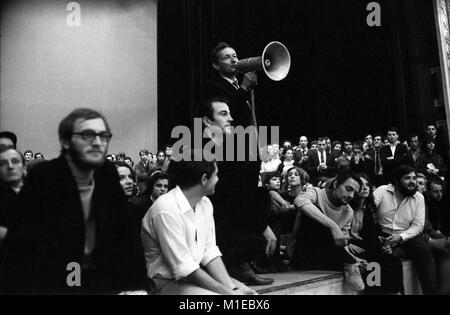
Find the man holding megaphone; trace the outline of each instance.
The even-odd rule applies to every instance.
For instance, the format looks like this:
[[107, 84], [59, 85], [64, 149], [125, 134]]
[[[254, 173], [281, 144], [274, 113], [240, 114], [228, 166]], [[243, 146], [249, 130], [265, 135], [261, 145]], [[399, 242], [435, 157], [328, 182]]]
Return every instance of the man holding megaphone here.
[[[224, 260], [231, 276], [249, 285], [266, 285], [272, 283], [274, 279], [261, 277], [255, 274], [255, 261], [261, 259], [264, 254], [272, 255], [276, 247], [276, 238], [263, 214], [264, 208], [257, 185], [260, 166], [260, 161], [251, 160], [246, 157], [246, 161], [218, 161], [218, 166], [220, 174], [216, 193], [211, 197], [214, 207], [214, 217], [216, 224], [216, 230], [217, 242], [221, 248]], [[247, 69], [240, 84], [236, 76], [239, 70], [237, 54], [235, 50], [227, 44], [222, 42], [217, 45], [212, 51], [211, 57], [212, 67], [217, 71], [217, 75], [205, 85], [204, 95], [207, 100], [222, 99], [222, 107], [217, 107], [217, 102], [211, 102], [209, 119], [211, 124], [217, 124], [223, 115], [231, 115], [233, 126], [242, 126], [244, 129], [251, 125], [256, 126], [256, 119], [251, 100], [252, 90], [257, 84], [257, 74]]]
[[244, 73], [240, 84], [236, 76], [239, 72], [238, 65], [239, 60], [235, 50], [225, 42], [221, 42], [212, 50], [211, 57], [212, 66], [217, 72], [217, 74], [211, 81], [207, 82], [205, 92], [206, 98], [217, 97], [228, 98], [230, 110], [233, 114], [235, 126], [246, 126], [256, 123], [252, 121], [252, 109], [250, 104], [251, 98], [250, 92], [257, 84], [257, 74], [254, 72], [248, 72]]

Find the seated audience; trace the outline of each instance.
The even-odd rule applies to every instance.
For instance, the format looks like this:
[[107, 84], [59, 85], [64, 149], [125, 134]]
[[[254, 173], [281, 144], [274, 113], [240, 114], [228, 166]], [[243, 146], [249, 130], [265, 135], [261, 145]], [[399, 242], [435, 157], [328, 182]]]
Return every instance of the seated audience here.
[[443, 189], [443, 182], [437, 175], [430, 175], [428, 180], [427, 189], [425, 195], [426, 213], [426, 217], [424, 229], [424, 235], [428, 242], [436, 263], [439, 288], [440, 293], [447, 295], [450, 294], [450, 242], [448, 237], [441, 232], [442, 228], [441, 220]]

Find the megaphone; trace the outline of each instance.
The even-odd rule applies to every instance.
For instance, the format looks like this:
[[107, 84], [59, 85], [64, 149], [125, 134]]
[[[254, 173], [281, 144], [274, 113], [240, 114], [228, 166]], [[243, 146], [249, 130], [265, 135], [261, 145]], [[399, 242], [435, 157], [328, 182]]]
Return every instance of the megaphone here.
[[268, 77], [272, 80], [277, 81], [284, 79], [287, 75], [290, 69], [291, 61], [290, 55], [288, 49], [281, 43], [276, 41], [272, 41], [264, 48], [262, 56], [256, 57], [252, 57], [240, 60], [237, 66], [239, 71], [244, 73], [254, 71], [264, 71]]

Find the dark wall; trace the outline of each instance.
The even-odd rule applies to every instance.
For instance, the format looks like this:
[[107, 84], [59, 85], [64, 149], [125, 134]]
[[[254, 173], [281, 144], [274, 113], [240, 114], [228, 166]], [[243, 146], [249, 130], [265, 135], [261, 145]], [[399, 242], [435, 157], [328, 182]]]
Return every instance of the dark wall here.
[[[272, 82], [261, 74], [256, 92], [257, 117], [260, 125], [279, 125], [282, 138], [298, 139], [300, 133], [312, 137], [327, 135], [334, 139], [350, 138], [359, 140], [366, 131], [383, 131], [390, 125], [398, 125], [405, 134], [408, 129], [421, 128], [425, 103], [431, 96], [431, 82], [429, 76], [429, 67], [438, 66], [438, 57], [432, 4], [432, 0], [391, 0], [379, 1], [382, 11], [382, 26], [373, 28], [366, 26], [366, 5], [371, 1], [353, 0], [304, 0], [300, 1], [284, 0], [272, 1], [260, 0], [196, 1], [165, 0], [158, 3], [159, 95], [159, 134], [160, 144], [168, 139], [173, 126], [179, 124], [189, 125], [196, 105], [201, 98], [201, 85], [212, 73], [209, 62], [209, 51], [219, 41], [226, 41], [236, 49], [240, 58], [260, 55], [266, 44], [274, 40], [284, 43], [289, 49], [292, 60], [291, 70], [287, 78], [280, 82]], [[416, 89], [422, 89], [420, 96]]]

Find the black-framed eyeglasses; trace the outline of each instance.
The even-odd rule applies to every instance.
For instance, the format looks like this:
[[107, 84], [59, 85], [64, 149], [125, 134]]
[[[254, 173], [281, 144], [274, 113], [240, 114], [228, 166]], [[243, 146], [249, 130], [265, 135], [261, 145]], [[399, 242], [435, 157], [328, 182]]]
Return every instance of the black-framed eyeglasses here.
[[102, 142], [109, 142], [112, 137], [112, 135], [110, 132], [106, 131], [105, 131], [98, 133], [92, 130], [83, 130], [85, 131], [77, 132], [72, 132], [72, 135], [77, 135], [81, 136], [82, 139], [86, 141], [94, 141], [94, 139], [98, 136]]

